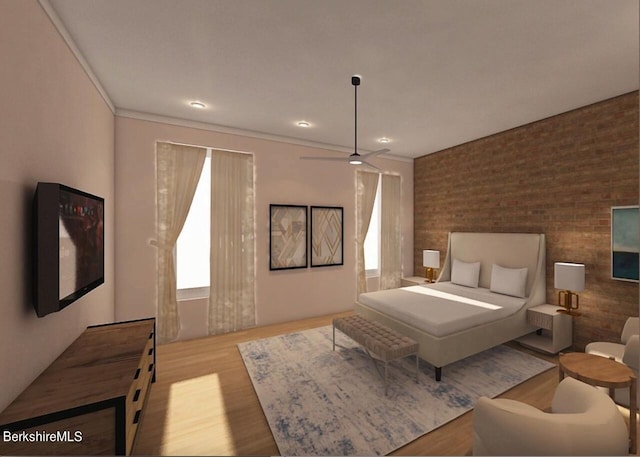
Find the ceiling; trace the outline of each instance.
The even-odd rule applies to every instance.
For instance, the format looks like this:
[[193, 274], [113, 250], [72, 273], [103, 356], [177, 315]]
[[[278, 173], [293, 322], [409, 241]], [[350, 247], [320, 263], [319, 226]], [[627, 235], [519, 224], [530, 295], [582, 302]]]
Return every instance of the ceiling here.
[[[358, 90], [358, 142], [361, 150], [381, 149], [377, 139], [388, 136], [393, 156], [417, 157], [638, 89], [639, 75], [639, 2], [635, 0], [136, 0], [40, 0], [45, 7], [51, 7], [119, 112], [140, 112], [205, 123], [215, 126], [315, 143], [330, 149], [354, 148], [354, 103], [351, 75], [362, 75], [362, 83]], [[202, 111], [191, 107], [189, 101], [202, 100], [208, 107]], [[301, 119], [312, 123], [305, 130], [294, 124]]]

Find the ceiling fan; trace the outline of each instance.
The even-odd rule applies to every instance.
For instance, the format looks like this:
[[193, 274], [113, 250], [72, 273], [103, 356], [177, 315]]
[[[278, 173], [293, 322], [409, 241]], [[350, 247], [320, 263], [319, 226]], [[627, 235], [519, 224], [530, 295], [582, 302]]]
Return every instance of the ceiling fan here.
[[387, 148], [385, 148], [367, 153], [362, 155], [358, 153], [357, 142], [357, 88], [360, 84], [361, 80], [359, 76], [354, 76], [351, 77], [351, 82], [354, 87], [354, 104], [355, 108], [354, 113], [355, 133], [354, 148], [354, 152], [347, 157], [327, 157], [323, 156], [307, 157], [300, 157], [301, 159], [308, 160], [342, 161], [345, 161], [353, 165], [364, 165], [377, 170], [381, 170], [379, 168], [366, 161], [366, 159], [374, 157], [377, 155], [391, 151]]

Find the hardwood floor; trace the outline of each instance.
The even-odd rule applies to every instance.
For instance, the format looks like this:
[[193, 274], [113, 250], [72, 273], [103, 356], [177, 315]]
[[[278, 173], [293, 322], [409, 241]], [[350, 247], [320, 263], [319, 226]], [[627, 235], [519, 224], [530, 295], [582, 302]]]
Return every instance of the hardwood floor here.
[[153, 385], [134, 449], [134, 454], [143, 455], [278, 455], [278, 450], [236, 345], [241, 342], [283, 334], [331, 324], [332, 318], [352, 314], [350, 312], [255, 328], [244, 331], [157, 346], [157, 382]]
[[[353, 314], [343, 313], [256, 328], [229, 334], [157, 346], [157, 381], [152, 387], [147, 409], [140, 428], [134, 450], [136, 455], [278, 455], [278, 450], [236, 345], [238, 343], [331, 324], [333, 318]], [[467, 455], [471, 453], [472, 441], [473, 412], [469, 412], [397, 450], [393, 455]], [[552, 369], [533, 378], [505, 393], [502, 397], [520, 400], [542, 409], [549, 408], [558, 379], [557, 370]], [[516, 343], [512, 346], [557, 364], [557, 357], [547, 356], [525, 349]]]

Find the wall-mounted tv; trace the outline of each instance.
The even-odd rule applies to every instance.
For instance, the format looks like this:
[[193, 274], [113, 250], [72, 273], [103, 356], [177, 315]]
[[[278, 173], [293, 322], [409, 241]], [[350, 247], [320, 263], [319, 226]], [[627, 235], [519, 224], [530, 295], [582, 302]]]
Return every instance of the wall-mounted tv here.
[[34, 307], [39, 317], [61, 310], [95, 288], [104, 283], [104, 199], [91, 194], [56, 183], [39, 182], [37, 186], [34, 204], [35, 234], [35, 254]]

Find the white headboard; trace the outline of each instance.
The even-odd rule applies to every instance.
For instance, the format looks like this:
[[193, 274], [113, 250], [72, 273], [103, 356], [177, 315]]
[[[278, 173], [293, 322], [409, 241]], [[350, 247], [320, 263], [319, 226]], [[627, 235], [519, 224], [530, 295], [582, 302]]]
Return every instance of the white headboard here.
[[448, 248], [444, 264], [438, 281], [450, 281], [451, 265], [454, 258], [467, 262], [474, 262], [481, 261], [479, 287], [490, 288], [492, 264], [497, 264], [503, 267], [514, 268], [528, 268], [526, 293], [529, 298], [527, 305], [534, 305], [546, 303], [545, 252], [545, 234], [509, 233], [485, 233], [451, 232], [449, 235]]

